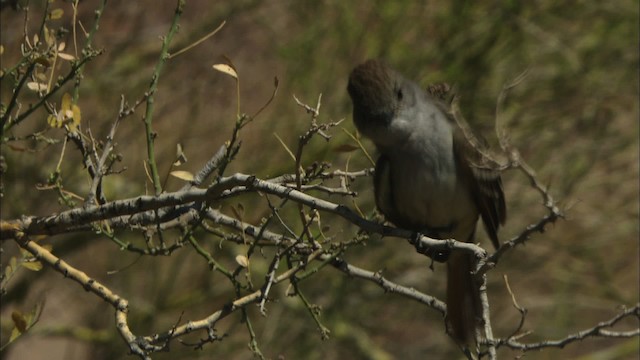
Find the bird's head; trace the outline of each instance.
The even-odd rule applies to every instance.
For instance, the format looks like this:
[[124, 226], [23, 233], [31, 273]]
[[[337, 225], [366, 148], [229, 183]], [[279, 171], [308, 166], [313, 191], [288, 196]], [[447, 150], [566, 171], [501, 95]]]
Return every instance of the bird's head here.
[[408, 86], [408, 82], [397, 72], [384, 62], [373, 58], [355, 67], [350, 74], [347, 89], [353, 104], [353, 120], [360, 133], [369, 138], [379, 147], [396, 142], [409, 135], [402, 127], [403, 121], [400, 111], [410, 100], [413, 89]]

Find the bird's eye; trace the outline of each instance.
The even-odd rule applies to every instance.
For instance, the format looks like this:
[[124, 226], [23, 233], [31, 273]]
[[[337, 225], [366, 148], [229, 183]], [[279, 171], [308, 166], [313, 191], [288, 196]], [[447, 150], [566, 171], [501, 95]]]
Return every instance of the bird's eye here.
[[401, 101], [403, 98], [403, 93], [402, 89], [398, 88], [396, 91], [396, 95], [398, 100]]

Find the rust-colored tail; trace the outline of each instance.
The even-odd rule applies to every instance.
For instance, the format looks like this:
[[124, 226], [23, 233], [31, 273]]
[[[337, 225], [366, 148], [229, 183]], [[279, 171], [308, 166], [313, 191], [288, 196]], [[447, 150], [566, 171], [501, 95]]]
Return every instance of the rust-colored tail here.
[[471, 273], [473, 264], [473, 255], [458, 251], [453, 251], [450, 256], [448, 263], [447, 296], [447, 327], [449, 335], [468, 353], [474, 351], [476, 346], [476, 330], [481, 322], [481, 304], [479, 296], [479, 288], [477, 283]]

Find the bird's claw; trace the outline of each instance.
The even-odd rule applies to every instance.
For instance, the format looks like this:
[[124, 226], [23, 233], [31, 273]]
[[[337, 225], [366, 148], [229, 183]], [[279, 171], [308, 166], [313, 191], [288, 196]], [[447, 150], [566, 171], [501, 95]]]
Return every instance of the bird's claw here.
[[413, 243], [415, 248], [418, 253], [425, 255], [437, 262], [446, 262], [450, 256], [451, 250], [447, 248], [443, 249], [433, 249], [435, 248], [425, 246], [420, 240], [421, 233], [415, 233], [415, 237]]

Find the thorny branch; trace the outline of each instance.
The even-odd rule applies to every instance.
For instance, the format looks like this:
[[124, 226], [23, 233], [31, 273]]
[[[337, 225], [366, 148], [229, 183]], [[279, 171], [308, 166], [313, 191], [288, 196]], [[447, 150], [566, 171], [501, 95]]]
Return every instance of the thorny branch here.
[[640, 321], [640, 303], [631, 308], [626, 308], [610, 319], [599, 323], [595, 326], [569, 335], [564, 338], [556, 340], [547, 340], [535, 343], [525, 343], [519, 342], [517, 336], [511, 336], [507, 338], [496, 340], [496, 346], [501, 347], [503, 346], [523, 351], [538, 350], [549, 347], [553, 347], [562, 348], [571, 343], [583, 340], [589, 337], [626, 338], [636, 337], [640, 335], [640, 328], [628, 331], [613, 331], [607, 329], [614, 326], [622, 320], [629, 317], [634, 317]]
[[[320, 123], [321, 95], [314, 106], [306, 105], [294, 96], [295, 102], [310, 115], [309, 128], [298, 139], [294, 168], [287, 173], [268, 179], [240, 173], [225, 176], [226, 167], [240, 150], [240, 129], [252, 121], [274, 99], [278, 86], [277, 78], [272, 96], [253, 117], [239, 116], [230, 140], [221, 146], [190, 182], [177, 191], [163, 193], [155, 161], [153, 120], [153, 102], [163, 64], [172, 57], [167, 51], [171, 38], [178, 29], [178, 20], [185, 3], [180, 0], [147, 91], [130, 107], [123, 97], [109, 132], [100, 146], [88, 128], [87, 135], [67, 131], [67, 139], [74, 143], [82, 156], [89, 178], [90, 185], [82, 206], [46, 216], [29, 215], [0, 221], [0, 244], [12, 239], [32, 256], [111, 305], [114, 310], [117, 329], [132, 353], [147, 360], [153, 352], [169, 350], [171, 341], [199, 330], [206, 335], [195, 343], [181, 342], [196, 349], [225, 337], [216, 333], [219, 321], [240, 310], [251, 337], [250, 347], [256, 356], [262, 357], [247, 309], [249, 305], [256, 305], [266, 317], [277, 286], [287, 282], [294, 290], [291, 294], [304, 304], [324, 338], [330, 331], [323, 325], [317, 308], [298, 285], [326, 267], [331, 267], [350, 277], [373, 283], [385, 292], [394, 293], [428, 307], [444, 317], [447, 307], [442, 300], [396, 282], [377, 271], [361, 268], [346, 261], [344, 256], [351, 248], [363, 244], [371, 233], [387, 238], [404, 239], [417, 248], [438, 250], [453, 249], [473, 254], [477, 262], [475, 273], [482, 285], [479, 289], [483, 308], [484, 350], [478, 355], [496, 359], [499, 347], [526, 351], [563, 346], [592, 337], [623, 338], [640, 336], [640, 329], [618, 332], [611, 329], [624, 319], [634, 317], [640, 319], [640, 303], [595, 326], [560, 339], [529, 343], [520, 342], [527, 309], [519, 308], [510, 289], [514, 304], [522, 315], [517, 329], [505, 338], [494, 337], [486, 286], [488, 275], [498, 261], [517, 245], [524, 244], [533, 234], [544, 232], [545, 226], [565, 216], [547, 188], [541, 184], [534, 171], [509, 142], [499, 123], [501, 108], [508, 90], [523, 80], [524, 74], [505, 87], [498, 100], [496, 115], [496, 129], [505, 160], [499, 159], [484, 149], [470, 131], [466, 131], [469, 139], [487, 159], [488, 163], [503, 170], [514, 169], [522, 172], [542, 198], [547, 214], [524, 228], [491, 254], [478, 245], [452, 240], [439, 240], [369, 220], [337, 201], [330, 201], [320, 196], [356, 197], [357, 193], [348, 186], [354, 180], [372, 175], [373, 169], [352, 170], [332, 169], [328, 163], [316, 163], [305, 166], [305, 149], [313, 138], [331, 139], [330, 131], [343, 121]], [[234, 289], [234, 295], [224, 305], [200, 319], [182, 321], [182, 316], [168, 329], [147, 336], [134, 334], [129, 325], [129, 303], [124, 297], [54, 254], [35, 240], [42, 235], [49, 236], [91, 232], [109, 238], [123, 250], [143, 256], [168, 256], [188, 245], [205, 261], [211, 271], [222, 275]], [[146, 105], [144, 120], [149, 165], [156, 195], [110, 200], [102, 193], [102, 183], [117, 159], [115, 140], [118, 126], [142, 104]], [[70, 71], [29, 109], [20, 114], [19, 96], [26, 82], [32, 75], [37, 63], [25, 59], [16, 67], [25, 67], [2, 118], [3, 134], [18, 126], [60, 89], [63, 84], [80, 75], [84, 64], [99, 54], [87, 45], [86, 54], [72, 65]], [[270, 212], [259, 225], [251, 224], [239, 216], [228, 216], [219, 206], [242, 194], [255, 194], [266, 199]], [[230, 242], [242, 249], [243, 256], [236, 267], [227, 269], [201, 241], [200, 229], [223, 242]], [[359, 229], [359, 233], [343, 239], [324, 235], [320, 219], [326, 215], [336, 215]], [[140, 234], [146, 240], [146, 248], [117, 238], [115, 229]], [[260, 256], [268, 265], [257, 284], [253, 284], [251, 262]], [[296, 204], [301, 221], [294, 225], [280, 213], [288, 203]], [[452, 111], [463, 130], [468, 130], [454, 105]], [[178, 230], [180, 235], [176, 240], [164, 240], [171, 230]], [[160, 246], [152, 245], [151, 238], [162, 238]], [[217, 175], [208, 185], [204, 182], [217, 170]], [[432, 90], [447, 92], [448, 87]], [[97, 20], [107, 2], [103, 2]], [[96, 23], [90, 35], [98, 28]]]

